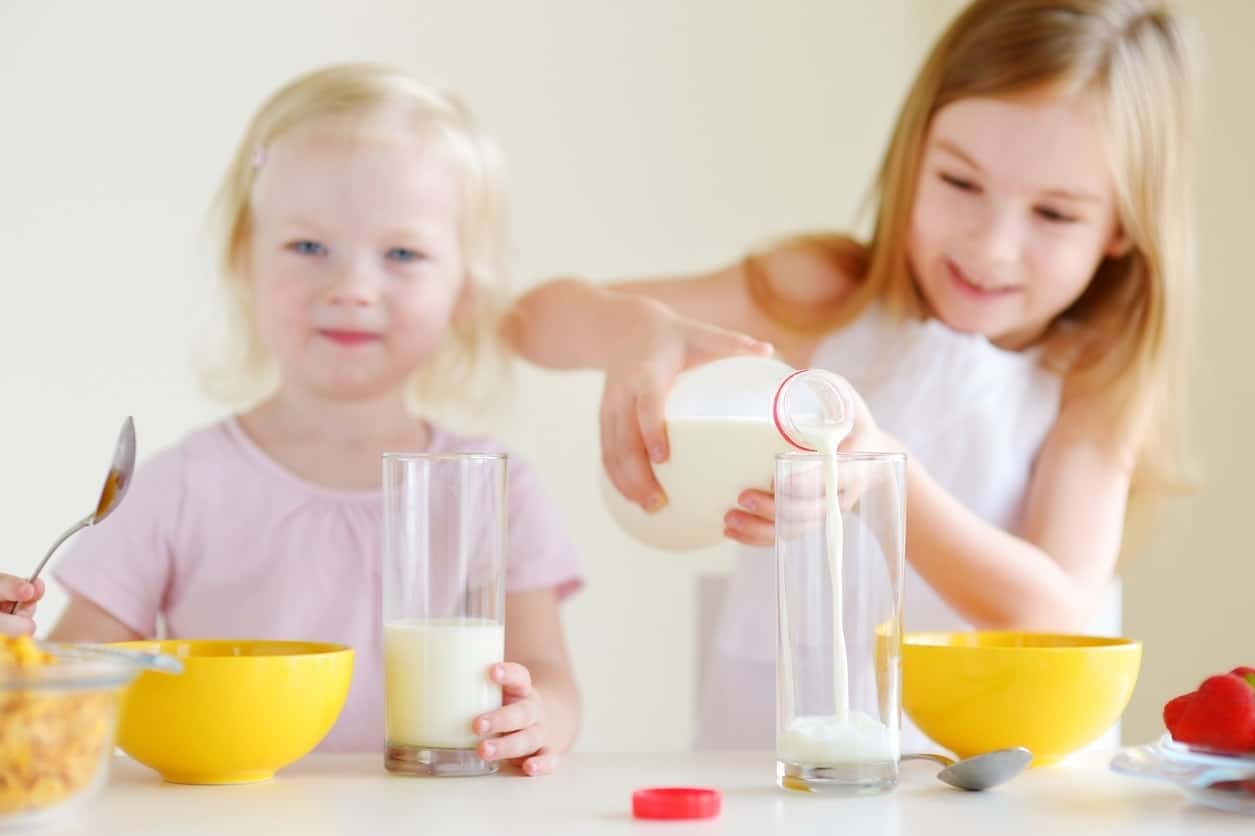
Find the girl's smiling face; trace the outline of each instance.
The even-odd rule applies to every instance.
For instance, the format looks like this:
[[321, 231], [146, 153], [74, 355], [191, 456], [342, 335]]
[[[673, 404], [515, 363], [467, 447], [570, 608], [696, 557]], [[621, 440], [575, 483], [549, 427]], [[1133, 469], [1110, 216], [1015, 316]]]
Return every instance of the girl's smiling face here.
[[252, 192], [248, 267], [258, 334], [276, 359], [283, 386], [295, 385], [335, 400], [385, 395], [401, 387], [442, 341], [466, 284], [460, 236], [462, 199], [459, 175], [443, 154], [397, 121], [359, 116], [354, 125], [322, 125], [281, 137], [267, 149]]
[[1008, 98], [964, 98], [943, 107], [934, 115], [925, 140], [910, 223], [908, 257], [913, 276], [931, 312], [955, 330], [982, 334], [1003, 347], [1015, 349], [1030, 344], [1083, 293], [1104, 257], [1123, 255], [1129, 247], [1118, 220], [1114, 187], [1097, 119], [1085, 98], [1042, 91]]

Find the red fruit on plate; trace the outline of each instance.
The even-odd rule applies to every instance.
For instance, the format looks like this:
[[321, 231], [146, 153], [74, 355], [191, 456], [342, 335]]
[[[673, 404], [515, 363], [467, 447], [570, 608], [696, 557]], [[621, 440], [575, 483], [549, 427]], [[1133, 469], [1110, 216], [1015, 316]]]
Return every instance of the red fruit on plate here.
[[1188, 705], [1193, 699], [1197, 692], [1191, 692], [1175, 698], [1166, 703], [1163, 709], [1163, 718], [1165, 726], [1173, 737], [1177, 739], [1177, 732], [1181, 718], [1184, 714]]
[[1240, 666], [1231, 670], [1231, 673], [1243, 678], [1253, 687], [1255, 687], [1255, 667]]
[[1255, 688], [1241, 675], [1230, 673], [1209, 677], [1186, 703], [1184, 709], [1176, 719], [1176, 728], [1171, 730], [1173, 738], [1180, 742], [1231, 751], [1247, 751], [1255, 748]]

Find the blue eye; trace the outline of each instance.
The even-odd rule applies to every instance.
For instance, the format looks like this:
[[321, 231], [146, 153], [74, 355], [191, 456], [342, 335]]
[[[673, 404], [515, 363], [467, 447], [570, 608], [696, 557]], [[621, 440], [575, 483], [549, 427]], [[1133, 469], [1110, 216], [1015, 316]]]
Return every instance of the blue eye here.
[[424, 254], [412, 249], [401, 247], [394, 247], [387, 252], [388, 259], [404, 263], [410, 263], [425, 260], [426, 256]]
[[307, 240], [299, 240], [291, 242], [287, 246], [288, 249], [298, 254], [314, 256], [325, 255], [327, 251], [326, 247], [319, 242]]

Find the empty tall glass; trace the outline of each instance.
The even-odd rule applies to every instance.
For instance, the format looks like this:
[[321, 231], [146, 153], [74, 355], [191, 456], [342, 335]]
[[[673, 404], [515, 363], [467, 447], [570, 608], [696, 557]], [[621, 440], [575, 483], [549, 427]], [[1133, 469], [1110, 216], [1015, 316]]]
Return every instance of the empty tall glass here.
[[[900, 656], [902, 581], [904, 568], [904, 456], [897, 454], [850, 454], [788, 453], [777, 456], [775, 483], [778, 598], [777, 713], [777, 782], [784, 788], [863, 793], [886, 791], [896, 785], [900, 750]], [[840, 509], [831, 498], [834, 484]]]
[[475, 717], [501, 706], [501, 688], [489, 680], [490, 667], [504, 658], [504, 589], [507, 461], [505, 455], [443, 455], [385, 454], [383, 462], [384, 507], [383, 598], [387, 749], [385, 763], [389, 771], [431, 775], [474, 775], [496, 771], [496, 764], [478, 758], [472, 724]]

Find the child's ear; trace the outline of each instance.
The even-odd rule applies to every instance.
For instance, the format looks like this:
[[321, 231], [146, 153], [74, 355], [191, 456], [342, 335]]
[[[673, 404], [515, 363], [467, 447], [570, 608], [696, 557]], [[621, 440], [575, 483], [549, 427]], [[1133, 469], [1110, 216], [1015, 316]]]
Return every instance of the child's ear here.
[[1125, 230], [1123, 224], [1117, 224], [1113, 232], [1105, 250], [1105, 255], [1112, 258], [1122, 258], [1130, 252], [1133, 246], [1133, 242]]

